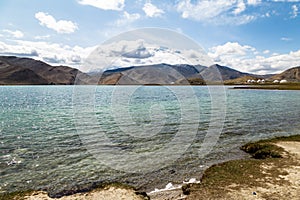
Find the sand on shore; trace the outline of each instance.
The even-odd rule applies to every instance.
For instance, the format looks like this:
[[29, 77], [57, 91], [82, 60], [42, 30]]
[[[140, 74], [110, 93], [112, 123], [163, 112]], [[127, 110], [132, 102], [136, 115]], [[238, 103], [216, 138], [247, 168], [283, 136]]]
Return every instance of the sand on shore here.
[[124, 188], [120, 188], [113, 186], [109, 186], [105, 188], [100, 190], [95, 190], [90, 192], [84, 193], [78, 193], [73, 195], [65, 196], [64, 196], [60, 198], [53, 198], [49, 197], [47, 193], [41, 191], [35, 192], [30, 195], [26, 196], [21, 199], [30, 200], [52, 200], [56, 199], [63, 200], [143, 200], [148, 199], [140, 195], [137, 195], [133, 189]]

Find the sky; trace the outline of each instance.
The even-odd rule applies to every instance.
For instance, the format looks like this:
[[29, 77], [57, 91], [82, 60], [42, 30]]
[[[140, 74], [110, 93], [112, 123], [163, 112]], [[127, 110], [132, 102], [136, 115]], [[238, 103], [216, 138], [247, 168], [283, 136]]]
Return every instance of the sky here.
[[69, 0], [0, 0], [0, 55], [11, 55], [38, 59], [53, 65], [66, 65], [83, 70], [84, 61], [94, 49], [112, 37], [124, 32], [147, 27], [164, 28], [184, 35], [192, 39], [203, 48], [215, 63], [227, 66], [245, 72], [260, 74], [278, 73], [295, 66], [300, 66], [300, 0], [173, 0]]

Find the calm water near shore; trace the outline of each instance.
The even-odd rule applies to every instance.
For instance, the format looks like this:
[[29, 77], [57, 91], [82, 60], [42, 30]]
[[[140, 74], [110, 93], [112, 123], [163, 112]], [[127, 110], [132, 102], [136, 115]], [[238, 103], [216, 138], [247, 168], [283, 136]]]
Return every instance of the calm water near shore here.
[[[32, 189], [46, 189], [53, 195], [66, 191], [90, 186], [104, 182], [120, 182], [135, 186], [139, 189], [148, 191], [163, 187], [169, 182], [178, 183], [190, 178], [199, 178], [204, 169], [210, 164], [242, 157], [246, 155], [238, 149], [240, 145], [249, 141], [285, 135], [300, 134], [300, 91], [252, 90], [231, 90], [231, 86], [225, 88], [225, 96], [216, 108], [212, 106], [212, 96], [207, 87], [198, 87], [176, 86], [172, 87], [156, 86], [143, 86], [136, 88], [132, 86], [28, 86], [0, 86], [0, 193]], [[203, 157], [199, 156], [199, 149], [202, 145], [208, 129], [214, 129], [210, 123], [222, 123], [223, 128], [216, 144], [210, 153]], [[171, 143], [173, 152], [160, 152], [179, 132], [190, 133], [193, 137]], [[157, 167], [147, 164], [146, 159], [138, 156], [146, 152], [150, 154], [158, 152], [154, 162]], [[219, 117], [214, 118], [212, 113], [222, 112], [222, 107], [226, 115], [223, 122]], [[166, 155], [176, 155], [176, 159], [169, 163]], [[136, 160], [132, 159], [126, 152], [135, 152]], [[109, 143], [103, 139], [104, 134], [113, 143]], [[182, 120], [187, 113], [189, 121]], [[192, 99], [190, 95], [191, 89], [194, 93]]]

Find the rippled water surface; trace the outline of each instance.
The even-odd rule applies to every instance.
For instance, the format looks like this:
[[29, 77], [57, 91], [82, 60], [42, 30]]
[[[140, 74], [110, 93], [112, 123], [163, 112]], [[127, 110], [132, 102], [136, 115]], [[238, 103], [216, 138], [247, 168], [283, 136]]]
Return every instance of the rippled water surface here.
[[[193, 177], [199, 178], [204, 169], [210, 164], [244, 156], [238, 146], [248, 141], [284, 135], [299, 134], [300, 130], [299, 118], [300, 91], [246, 90], [232, 90], [226, 86], [224, 98], [219, 98], [217, 86], [210, 90], [206, 87], [178, 87], [146, 86], [142, 87], [124, 86], [115, 87], [110, 86], [0, 86], [0, 192], [8, 192], [31, 189], [42, 189], [47, 190], [53, 195], [104, 182], [120, 182], [132, 185], [140, 189], [149, 191], [157, 187], [162, 187], [169, 182], [180, 183], [185, 179]], [[218, 140], [208, 138], [208, 142], [216, 143], [208, 154], [201, 156], [200, 150], [209, 130], [214, 131]], [[212, 105], [214, 97], [218, 99], [217, 106]], [[223, 131], [217, 133], [221, 126]]]

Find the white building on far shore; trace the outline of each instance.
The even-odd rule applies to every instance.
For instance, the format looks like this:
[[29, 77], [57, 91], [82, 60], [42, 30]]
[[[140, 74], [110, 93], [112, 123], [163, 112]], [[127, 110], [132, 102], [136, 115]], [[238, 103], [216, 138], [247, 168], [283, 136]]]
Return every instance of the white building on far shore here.
[[246, 81], [248, 82], [246, 83], [256, 83], [256, 81], [252, 79], [250, 79]]

